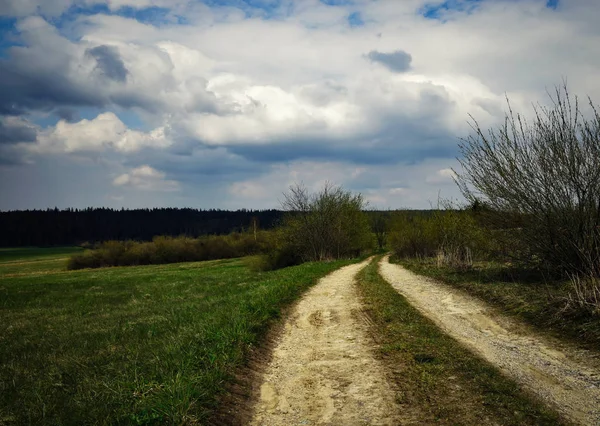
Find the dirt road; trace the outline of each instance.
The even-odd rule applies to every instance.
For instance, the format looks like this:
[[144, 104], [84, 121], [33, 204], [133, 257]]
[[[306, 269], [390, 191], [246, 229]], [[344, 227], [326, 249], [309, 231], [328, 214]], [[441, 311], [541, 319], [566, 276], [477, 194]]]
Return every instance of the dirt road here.
[[368, 324], [360, 309], [359, 298], [353, 283], [356, 273], [369, 262], [344, 267], [324, 278], [303, 296], [285, 325], [284, 332], [274, 350], [272, 361], [268, 366], [260, 392], [260, 398], [255, 407], [252, 425], [306, 425], [310, 424], [351, 425], [392, 425], [407, 422], [400, 418], [393, 389], [386, 379], [383, 368], [372, 354], [373, 344], [367, 333]]
[[576, 423], [586, 425], [600, 425], [600, 370], [597, 362], [587, 359], [585, 352], [563, 347], [557, 349], [556, 345], [516, 324], [507, 318], [504, 318], [483, 303], [465, 294], [433, 280], [414, 274], [400, 266], [391, 264], [386, 256], [380, 264], [380, 272], [384, 278], [414, 306], [450, 335], [467, 346], [553, 406], [566, 417]]

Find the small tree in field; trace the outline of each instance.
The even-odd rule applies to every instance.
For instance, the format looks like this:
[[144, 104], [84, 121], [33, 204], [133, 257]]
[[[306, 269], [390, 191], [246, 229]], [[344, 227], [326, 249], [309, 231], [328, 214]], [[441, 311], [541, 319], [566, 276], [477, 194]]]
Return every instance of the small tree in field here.
[[343, 258], [356, 255], [369, 246], [370, 242], [370, 230], [368, 221], [362, 210], [367, 206], [362, 195], [349, 192], [338, 186], [326, 183], [322, 190], [315, 194], [310, 194], [303, 185], [293, 185], [284, 196], [282, 207], [289, 212], [283, 230], [286, 245], [293, 248], [304, 260], [319, 260]]
[[589, 114], [584, 115], [578, 99], [571, 97], [565, 85], [556, 88], [551, 107], [536, 106], [532, 123], [513, 112], [510, 106], [503, 125], [485, 132], [474, 119], [474, 133], [460, 143], [462, 172], [457, 171], [456, 181], [465, 197], [475, 205], [484, 206], [493, 226], [509, 230], [513, 240], [519, 241], [525, 249], [527, 258], [544, 264], [549, 268], [568, 274], [591, 274], [600, 277], [600, 114], [589, 97]]
[[378, 250], [384, 250], [387, 244], [389, 228], [390, 216], [389, 212], [381, 211], [373, 211], [369, 213], [369, 217], [371, 226], [371, 230], [375, 237], [376, 242]]

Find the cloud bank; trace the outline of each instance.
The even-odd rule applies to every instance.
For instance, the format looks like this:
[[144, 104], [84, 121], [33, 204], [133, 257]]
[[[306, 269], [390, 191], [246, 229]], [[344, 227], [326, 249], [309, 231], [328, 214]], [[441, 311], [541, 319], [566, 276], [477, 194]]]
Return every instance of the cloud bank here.
[[450, 172], [456, 165], [457, 141], [469, 133], [468, 116], [473, 115], [483, 127], [501, 122], [507, 95], [515, 109], [529, 114], [531, 102], [547, 102], [546, 91], [567, 78], [571, 92], [599, 99], [600, 31], [594, 18], [600, 11], [600, 5], [591, 0], [548, 2], [541, 0], [422, 1], [362, 0], [347, 2], [296, 0], [248, 2], [183, 0], [6, 0], [0, 4], [2, 39], [0, 61], [0, 209], [101, 205], [131, 207], [149, 205], [236, 208], [274, 208], [289, 184], [300, 180], [315, 188], [327, 179], [364, 193], [374, 206], [427, 208], [438, 196], [459, 197]]

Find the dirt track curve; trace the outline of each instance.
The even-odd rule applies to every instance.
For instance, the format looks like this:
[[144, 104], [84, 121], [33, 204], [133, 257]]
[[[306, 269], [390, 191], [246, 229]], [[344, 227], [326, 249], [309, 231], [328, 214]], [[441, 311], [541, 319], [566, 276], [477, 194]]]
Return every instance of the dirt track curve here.
[[368, 324], [361, 310], [359, 299], [353, 281], [355, 276], [369, 261], [344, 267], [325, 277], [303, 296], [286, 322], [284, 332], [274, 350], [272, 361], [267, 367], [252, 421], [252, 425], [298, 425], [319, 424], [342, 425], [391, 425], [407, 422], [399, 417], [399, 411], [395, 401], [395, 393], [386, 379], [383, 368], [372, 353], [372, 343], [367, 332]]
[[447, 333], [470, 348], [547, 402], [573, 422], [585, 425], [600, 425], [600, 370], [597, 362], [584, 352], [565, 347], [558, 348], [545, 339], [530, 332], [501, 316], [480, 301], [436, 281], [412, 273], [399, 265], [390, 264], [386, 256], [380, 263], [380, 272], [385, 279], [414, 306], [433, 321]]

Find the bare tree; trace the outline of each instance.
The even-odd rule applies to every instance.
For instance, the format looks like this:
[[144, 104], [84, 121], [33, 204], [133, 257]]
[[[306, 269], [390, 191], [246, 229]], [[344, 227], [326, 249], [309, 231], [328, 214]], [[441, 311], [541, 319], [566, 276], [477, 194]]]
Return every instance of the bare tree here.
[[465, 197], [475, 205], [484, 206], [494, 226], [510, 230], [511, 237], [518, 239], [527, 250], [527, 259], [540, 261], [550, 268], [569, 273], [584, 273], [600, 276], [600, 115], [592, 100], [588, 98], [589, 110], [585, 115], [577, 98], [571, 97], [565, 84], [550, 95], [551, 107], [535, 106], [532, 123], [513, 111], [507, 98], [509, 110], [502, 126], [485, 132], [473, 118], [474, 134], [463, 140], [460, 146], [462, 171], [456, 171], [456, 181]]

